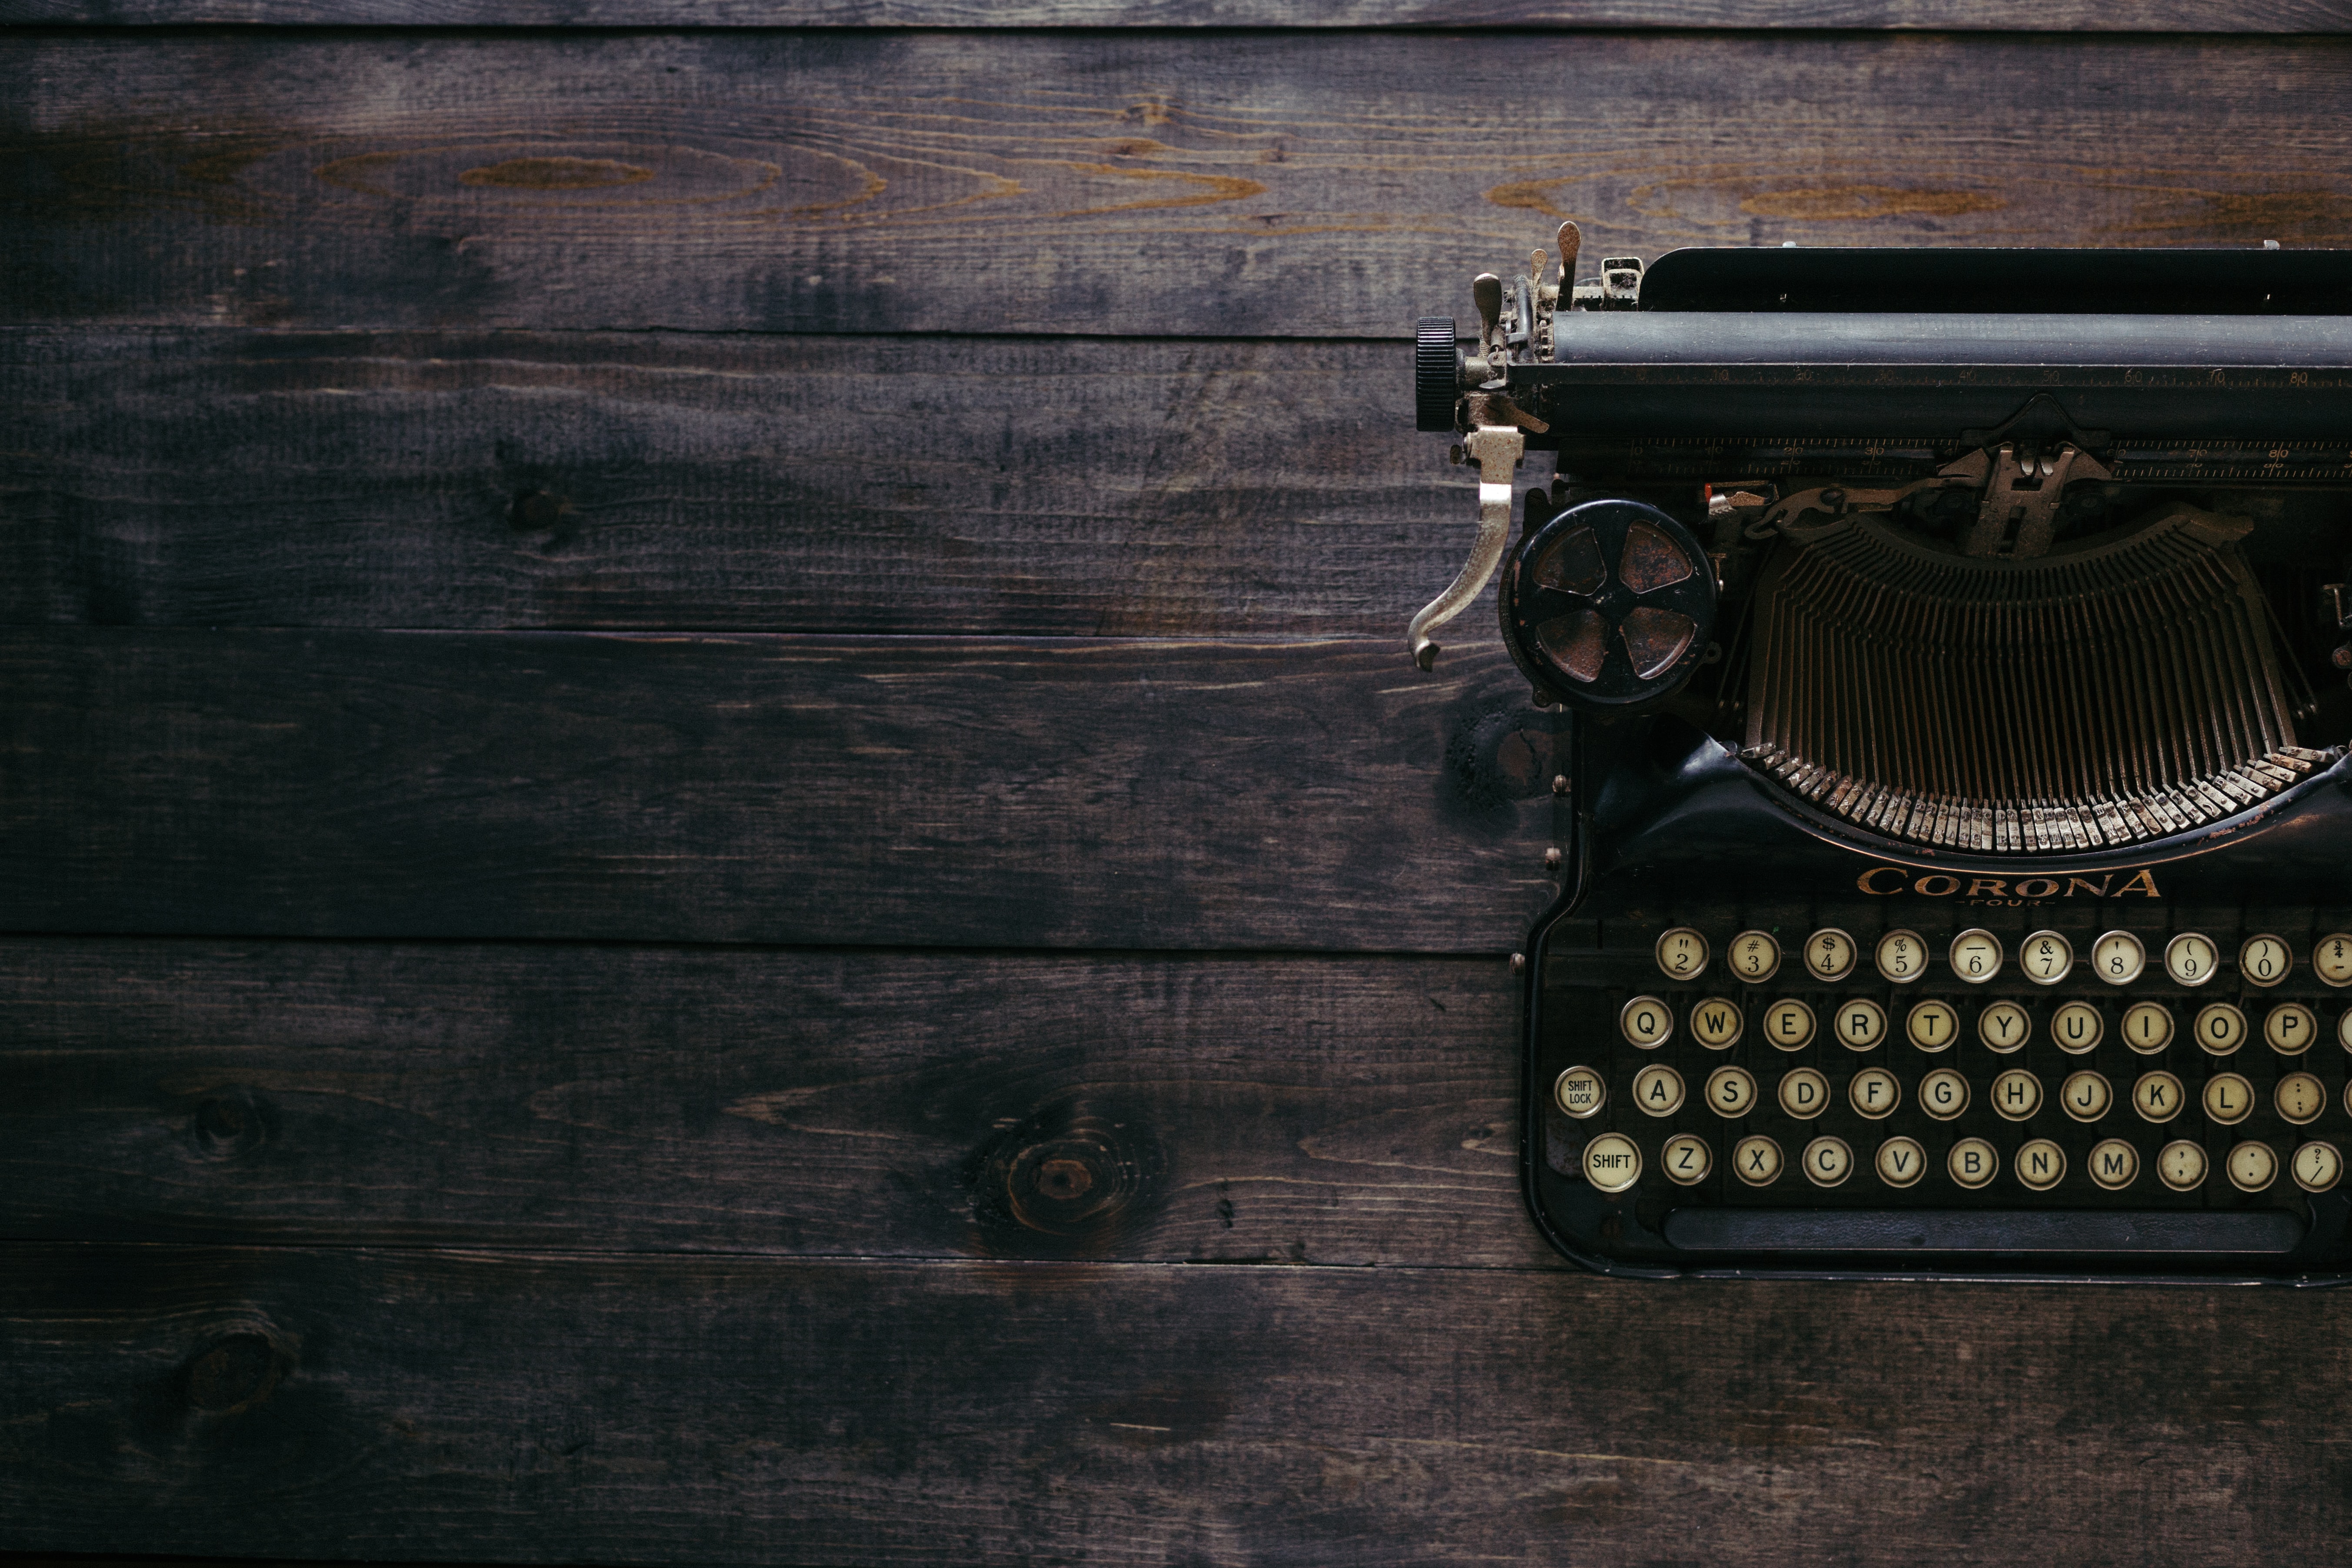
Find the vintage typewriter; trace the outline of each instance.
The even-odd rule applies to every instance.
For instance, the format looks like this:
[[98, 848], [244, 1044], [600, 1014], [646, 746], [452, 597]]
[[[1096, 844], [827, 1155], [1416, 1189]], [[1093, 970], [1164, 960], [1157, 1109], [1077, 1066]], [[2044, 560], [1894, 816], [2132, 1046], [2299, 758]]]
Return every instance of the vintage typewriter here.
[[[1433, 668], [1433, 634], [1498, 574], [1501, 630], [1539, 706], [1563, 708], [1562, 897], [1530, 934], [1526, 973], [1525, 1184], [1538, 1225], [1570, 1258], [1612, 1274], [2179, 1278], [2323, 1282], [2352, 1278], [2352, 252], [1700, 249], [1609, 261], [1580, 283], [1574, 225], [1517, 279], [1475, 279], [1476, 337], [1437, 317], [1418, 328], [1416, 417], [1479, 475], [1479, 534], [1460, 578], [1412, 622], [1412, 657]], [[1557, 479], [1522, 484], [1528, 451], [1557, 451]]]

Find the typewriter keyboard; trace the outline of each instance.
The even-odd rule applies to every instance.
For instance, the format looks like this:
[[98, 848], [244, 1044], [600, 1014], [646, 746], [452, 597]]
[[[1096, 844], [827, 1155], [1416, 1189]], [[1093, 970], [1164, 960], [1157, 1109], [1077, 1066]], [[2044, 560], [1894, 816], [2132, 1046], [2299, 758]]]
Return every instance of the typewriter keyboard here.
[[2352, 930], [2273, 929], [2252, 915], [2228, 926], [2129, 930], [2097, 926], [1826, 923], [1614, 923], [1588, 948], [1556, 947], [1548, 957], [1538, 1071], [1551, 1168], [1603, 1194], [1654, 1197], [1650, 1217], [1683, 1210], [1683, 1240], [1712, 1234], [1690, 1211], [1780, 1208], [2215, 1210], [2294, 1207], [2295, 1195], [2335, 1190], [2352, 1154]]

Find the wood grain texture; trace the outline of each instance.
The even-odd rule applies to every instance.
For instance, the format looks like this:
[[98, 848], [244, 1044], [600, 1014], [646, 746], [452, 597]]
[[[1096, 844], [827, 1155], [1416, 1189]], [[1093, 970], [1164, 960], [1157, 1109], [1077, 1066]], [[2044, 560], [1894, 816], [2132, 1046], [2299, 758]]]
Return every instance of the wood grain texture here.
[[212, 24], [298, 26], [507, 26], [1053, 28], [1084, 27], [1284, 28], [1473, 27], [1825, 29], [2062, 32], [2326, 33], [2352, 29], [2352, 9], [2338, 0], [2263, 0], [2260, 5], [2197, 0], [2168, 5], [2158, 14], [2076, 0], [1490, 0], [1456, 5], [1411, 0], [0, 0], [0, 23], [126, 26]]
[[[1457, 570], [1475, 523], [1475, 474], [1445, 465], [1446, 437], [1413, 433], [1407, 347], [1344, 342], [1310, 350], [1322, 394], [1298, 396], [1297, 346], [1265, 343], [496, 333], [317, 334], [199, 331], [0, 331], [0, 424], [14, 431], [0, 475], [0, 622], [163, 626], [562, 626], [907, 633], [1401, 637], [1407, 618]], [[1525, 478], [1540, 484], [1550, 458], [1538, 455]]]
[[[0, 258], [10, 279], [0, 321], [303, 325], [1403, 337], [1417, 314], [1467, 310], [1466, 277], [1516, 259], [1573, 214], [1593, 258], [1695, 244], [2336, 244], [2352, 233], [2352, 134], [2345, 41], [2084, 37], [1282, 34], [716, 33], [593, 36], [22, 36], [0, 40], [0, 67], [19, 88], [0, 105]], [[1345, 398], [1302, 360], [1302, 395]]]
[[0, 644], [0, 930], [174, 934], [536, 938], [925, 945], [1307, 949], [1509, 952], [1549, 896], [1556, 719], [1527, 708], [1528, 688], [1496, 646], [1461, 647], [1423, 676], [1395, 642], [1277, 645], [596, 635], [18, 630]]
[[725, 1250], [800, 1255], [1560, 1267], [1524, 1216], [1517, 1180], [1517, 994], [1505, 960], [793, 952], [520, 944], [406, 946], [15, 939], [0, 949], [0, 1236], [26, 1238]]
[[1497, 1270], [763, 1261], [698, 1257], [506, 1256], [13, 1244], [0, 1250], [0, 1313], [16, 1397], [0, 1434], [0, 1511], [19, 1548], [219, 1552], [647, 1563], [1270, 1564], [2048, 1562], [2216, 1564], [2302, 1560], [2352, 1524], [2338, 1394], [2352, 1368], [2352, 1296], [2243, 1290], [1622, 1283]]

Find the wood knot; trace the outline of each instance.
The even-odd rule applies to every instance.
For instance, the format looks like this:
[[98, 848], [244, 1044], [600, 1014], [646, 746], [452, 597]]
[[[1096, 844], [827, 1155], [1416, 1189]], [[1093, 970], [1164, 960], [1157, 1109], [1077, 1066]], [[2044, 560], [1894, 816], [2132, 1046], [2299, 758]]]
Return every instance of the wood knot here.
[[509, 509], [509, 522], [516, 532], [547, 531], [558, 528], [572, 506], [567, 498], [541, 489], [522, 490], [513, 498]]
[[1164, 1162], [1156, 1144], [1131, 1121], [1108, 1108], [1075, 1102], [1045, 1110], [998, 1133], [974, 1156], [969, 1173], [982, 1247], [993, 1256], [1064, 1257], [1101, 1255], [1158, 1211], [1164, 1185]]
[[207, 1093], [194, 1107], [190, 1121], [190, 1139], [198, 1154], [210, 1159], [227, 1159], [247, 1153], [259, 1147], [268, 1139], [269, 1117], [266, 1107], [249, 1089], [232, 1086]]
[[257, 1331], [237, 1331], [218, 1335], [189, 1360], [184, 1371], [183, 1392], [187, 1403], [197, 1409], [215, 1413], [235, 1413], [253, 1406], [269, 1395], [290, 1365], [291, 1358], [273, 1336]]

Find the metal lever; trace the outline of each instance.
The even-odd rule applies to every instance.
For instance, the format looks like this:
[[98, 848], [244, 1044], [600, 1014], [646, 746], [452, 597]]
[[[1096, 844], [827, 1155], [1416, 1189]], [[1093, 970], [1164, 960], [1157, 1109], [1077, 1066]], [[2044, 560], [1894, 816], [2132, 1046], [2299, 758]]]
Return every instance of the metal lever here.
[[[1417, 667], [1425, 671], [1433, 669], [1439, 647], [1429, 635], [1432, 630], [1454, 617], [1475, 599], [1496, 571], [1507, 542], [1513, 507], [1513, 475], [1526, 448], [1524, 433], [1517, 426], [1481, 423], [1464, 438], [1463, 447], [1480, 469], [1478, 532], [1467, 560], [1452, 584], [1412, 618], [1408, 634], [1409, 647]], [[1484, 416], [1488, 409], [1474, 404], [1475, 415]], [[1507, 399], [1486, 400], [1508, 405]]]

